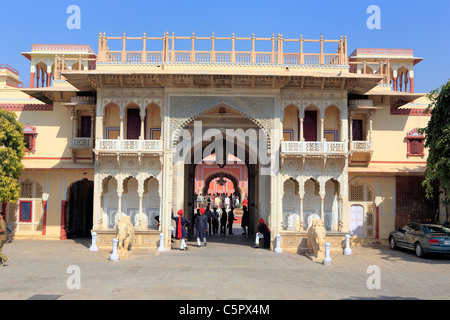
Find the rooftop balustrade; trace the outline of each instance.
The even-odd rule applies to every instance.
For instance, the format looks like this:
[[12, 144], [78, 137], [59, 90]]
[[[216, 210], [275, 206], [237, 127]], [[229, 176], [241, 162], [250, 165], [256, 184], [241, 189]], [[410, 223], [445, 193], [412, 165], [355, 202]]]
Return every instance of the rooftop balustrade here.
[[[129, 37], [124, 33], [122, 37], [110, 37], [100, 33], [99, 38], [99, 51], [96, 62], [131, 63], [163, 63], [167, 62], [186, 63], [221, 63], [244, 64], [263, 64], [312, 65], [347, 65], [347, 37], [336, 40], [325, 40], [322, 35], [319, 39], [304, 39], [302, 35], [299, 39], [287, 39], [280, 35], [269, 38], [260, 38], [253, 35], [249, 37], [236, 37], [233, 32], [232, 37], [217, 37], [213, 34], [209, 37], [198, 37], [193, 34], [187, 37], [166, 33], [161, 37], [147, 37], [145, 33], [142, 37]], [[319, 52], [313, 53], [304, 52], [304, 43], [318, 43], [320, 47]], [[196, 43], [201, 40], [210, 42], [212, 50], [196, 50]], [[228, 41], [231, 47], [229, 51], [215, 50], [217, 41]], [[245, 51], [236, 50], [236, 43], [244, 41], [251, 42], [251, 50]], [[293, 43], [299, 44], [298, 52], [286, 52], [282, 47], [287, 43]], [[270, 44], [271, 51], [256, 51], [256, 42], [265, 42]], [[131, 41], [138, 41], [142, 43], [141, 50], [127, 50], [127, 46]], [[333, 43], [337, 44], [336, 52], [326, 53], [323, 46], [327, 43]], [[178, 50], [178, 43], [187, 40], [191, 42], [189, 50]], [[153, 50], [147, 46], [149, 41], [156, 41], [160, 42], [154, 47], [161, 47], [162, 42], [162, 50]], [[115, 41], [121, 41], [121, 50], [111, 50], [110, 45]]]

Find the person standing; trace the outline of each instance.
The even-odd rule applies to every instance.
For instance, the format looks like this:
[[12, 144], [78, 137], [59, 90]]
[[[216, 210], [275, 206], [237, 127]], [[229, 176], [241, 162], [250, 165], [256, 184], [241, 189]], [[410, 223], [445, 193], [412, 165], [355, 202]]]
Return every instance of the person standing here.
[[248, 209], [248, 202], [247, 198], [244, 198], [242, 202], [243, 206], [246, 206]]
[[264, 248], [270, 248], [270, 230], [261, 217], [258, 222], [258, 231], [256, 235], [255, 246], [255, 248], [259, 248], [259, 241], [262, 237], [264, 244]]
[[226, 211], [229, 212], [230, 210], [230, 199], [228, 195], [225, 195], [224, 203], [225, 205]]
[[182, 218], [183, 211], [181, 208], [178, 212], [178, 217], [172, 217], [173, 221], [174, 219], [176, 223], [175, 239], [181, 239], [180, 251], [181, 250], [188, 250], [188, 248], [186, 244], [187, 233], [186, 228], [190, 223], [188, 220], [183, 217]]
[[2, 212], [0, 212], [0, 265], [6, 265], [7, 260], [8, 262], [8, 257], [5, 255], [4, 255], [2, 251], [3, 245], [6, 241], [6, 233], [7, 229], [5, 220], [4, 219], [4, 213]]
[[248, 233], [249, 221], [249, 217], [248, 208], [245, 206], [243, 206], [243, 213], [241, 223], [241, 227], [242, 227], [244, 232], [243, 233], [242, 235], [247, 235]]
[[215, 201], [215, 206], [218, 208], [220, 208], [221, 203], [221, 199], [220, 196], [217, 195], [215, 198], [214, 203]]
[[218, 230], [219, 220], [220, 216], [218, 211], [217, 208], [214, 208], [211, 218], [212, 222], [213, 232], [214, 235], [218, 234]]
[[210, 209], [210, 208], [209, 204], [206, 209], [205, 214], [207, 216], [208, 228], [208, 235], [211, 235], [212, 233], [212, 213]]
[[238, 219], [235, 219], [234, 214], [234, 210], [232, 207], [228, 213], [228, 223], [229, 235], [233, 235], [233, 234], [232, 230], [234, 221]]
[[220, 222], [220, 231], [221, 229], [220, 235], [226, 235], [226, 231], [227, 217], [227, 210], [226, 212], [224, 205], [222, 208], [222, 212]]
[[208, 220], [206, 215], [205, 214], [205, 210], [204, 208], [200, 208], [200, 214], [196, 219], [194, 225], [194, 227], [197, 239], [197, 243], [200, 248], [201, 244], [201, 239], [203, 239], [205, 247], [206, 245], [206, 236]]

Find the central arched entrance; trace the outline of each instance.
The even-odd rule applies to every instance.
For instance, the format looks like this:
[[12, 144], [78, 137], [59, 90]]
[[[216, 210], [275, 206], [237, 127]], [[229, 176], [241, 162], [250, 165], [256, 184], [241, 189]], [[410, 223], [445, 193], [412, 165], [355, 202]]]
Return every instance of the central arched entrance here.
[[[261, 165], [257, 148], [252, 141], [261, 141], [262, 134], [266, 142], [267, 135], [256, 123], [244, 115], [232, 111], [223, 106], [219, 109], [203, 113], [184, 126], [181, 131], [185, 132], [180, 136], [179, 145], [185, 139], [191, 139], [190, 148], [175, 165], [176, 177], [182, 169], [184, 173], [184, 180], [176, 180], [176, 190], [181, 191], [181, 183], [183, 187], [183, 198], [176, 197], [175, 203], [180, 203], [188, 219], [192, 222], [195, 212], [195, 193], [199, 191], [195, 187], [196, 167], [202, 163], [203, 159], [213, 154], [217, 155], [217, 162], [220, 166], [217, 171], [218, 175], [225, 173], [228, 163], [223, 167], [226, 158], [231, 155], [240, 159], [247, 170], [247, 188], [245, 192], [248, 201], [249, 217], [249, 235], [254, 234], [257, 227], [257, 220], [262, 217], [269, 224], [270, 204], [270, 187], [271, 179], [270, 175], [261, 175]], [[214, 179], [215, 174], [208, 178]], [[195, 137], [200, 133], [201, 138]], [[192, 233], [192, 226], [188, 229]], [[263, 190], [259, 187], [264, 185]], [[227, 157], [222, 157], [226, 153]]]

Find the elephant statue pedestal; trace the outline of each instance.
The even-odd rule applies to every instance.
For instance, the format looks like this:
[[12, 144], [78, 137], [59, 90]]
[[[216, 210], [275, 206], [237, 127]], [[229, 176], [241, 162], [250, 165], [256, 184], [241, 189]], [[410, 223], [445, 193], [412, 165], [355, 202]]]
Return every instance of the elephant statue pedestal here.
[[314, 219], [311, 226], [308, 230], [308, 236], [307, 240], [309, 251], [305, 253], [307, 257], [314, 262], [322, 262], [325, 257], [325, 244], [326, 230], [323, 223], [320, 219]]

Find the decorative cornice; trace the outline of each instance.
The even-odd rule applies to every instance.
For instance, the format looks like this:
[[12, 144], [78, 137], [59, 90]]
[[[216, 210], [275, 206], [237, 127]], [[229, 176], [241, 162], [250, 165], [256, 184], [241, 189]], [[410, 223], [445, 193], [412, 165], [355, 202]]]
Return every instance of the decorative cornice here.
[[11, 111], [52, 111], [53, 109], [53, 105], [47, 104], [31, 104], [23, 103], [25, 104], [15, 103], [11, 103], [9, 104], [0, 104], [0, 108], [4, 110]]

